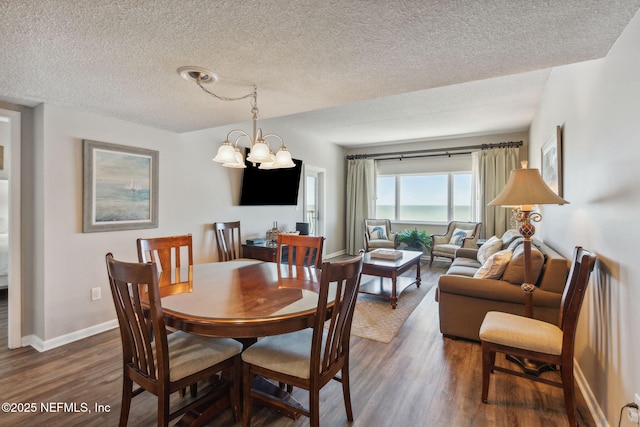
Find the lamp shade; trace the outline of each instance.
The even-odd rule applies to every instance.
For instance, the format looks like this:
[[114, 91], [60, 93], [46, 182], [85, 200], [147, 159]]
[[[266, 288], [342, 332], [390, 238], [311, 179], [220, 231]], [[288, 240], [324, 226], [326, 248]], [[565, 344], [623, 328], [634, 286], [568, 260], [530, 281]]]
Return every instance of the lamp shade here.
[[550, 204], [556, 204], [560, 205], [570, 203], [558, 196], [543, 180], [538, 169], [525, 169], [515, 169], [511, 171], [509, 178], [504, 188], [488, 205], [495, 206], [528, 206]]
[[292, 157], [289, 151], [282, 145], [279, 150], [275, 156], [274, 166], [278, 168], [290, 168], [295, 167], [295, 163], [293, 162]]
[[212, 160], [217, 162], [222, 163], [234, 162], [236, 159], [234, 147], [230, 143], [227, 139], [218, 149], [216, 157]]

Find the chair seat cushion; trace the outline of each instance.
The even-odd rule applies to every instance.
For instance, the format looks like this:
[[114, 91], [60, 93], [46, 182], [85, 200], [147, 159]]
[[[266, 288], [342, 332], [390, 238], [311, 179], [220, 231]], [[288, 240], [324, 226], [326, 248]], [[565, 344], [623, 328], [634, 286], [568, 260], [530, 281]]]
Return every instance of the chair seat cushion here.
[[375, 240], [370, 240], [369, 243], [369, 247], [372, 248], [394, 248], [394, 242], [391, 240], [385, 240], [377, 239]]
[[309, 379], [310, 375], [310, 358], [313, 329], [308, 328], [303, 330], [285, 334], [265, 337], [249, 347], [242, 354], [242, 358], [244, 362], [282, 373], [300, 378]]
[[481, 325], [479, 334], [481, 341], [489, 342], [511, 347], [554, 355], [560, 355], [562, 350], [562, 343], [563, 333], [561, 329], [553, 324], [535, 319], [525, 317], [501, 312], [490, 311], [486, 315]]
[[435, 255], [437, 255], [448, 256], [452, 258], [454, 257], [455, 253], [456, 250], [460, 248], [461, 247], [456, 245], [450, 244], [441, 244], [434, 247], [432, 251]]
[[200, 336], [181, 331], [177, 331], [167, 336], [170, 365], [170, 380], [175, 381], [207, 368], [241, 353], [243, 347], [241, 343], [230, 338], [213, 338]]

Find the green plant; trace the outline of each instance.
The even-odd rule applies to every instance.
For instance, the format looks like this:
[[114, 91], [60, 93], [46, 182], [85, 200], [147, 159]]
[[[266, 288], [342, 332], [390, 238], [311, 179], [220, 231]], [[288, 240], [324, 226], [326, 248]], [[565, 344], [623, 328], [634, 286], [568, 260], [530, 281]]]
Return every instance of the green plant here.
[[416, 227], [412, 230], [408, 230], [406, 229], [399, 233], [398, 234], [398, 242], [406, 244], [408, 249], [421, 250], [425, 248], [430, 248], [431, 244], [431, 237], [426, 235], [426, 231], [418, 231]]

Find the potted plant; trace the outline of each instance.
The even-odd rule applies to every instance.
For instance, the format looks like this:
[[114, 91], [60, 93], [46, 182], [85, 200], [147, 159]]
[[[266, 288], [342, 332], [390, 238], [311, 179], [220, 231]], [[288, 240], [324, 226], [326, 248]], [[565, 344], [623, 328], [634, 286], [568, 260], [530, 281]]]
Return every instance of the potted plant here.
[[424, 248], [430, 248], [431, 244], [431, 237], [426, 235], [426, 231], [418, 231], [416, 227], [414, 230], [408, 230], [406, 229], [399, 233], [398, 234], [398, 242], [403, 243], [407, 246], [407, 250], [423, 251]]

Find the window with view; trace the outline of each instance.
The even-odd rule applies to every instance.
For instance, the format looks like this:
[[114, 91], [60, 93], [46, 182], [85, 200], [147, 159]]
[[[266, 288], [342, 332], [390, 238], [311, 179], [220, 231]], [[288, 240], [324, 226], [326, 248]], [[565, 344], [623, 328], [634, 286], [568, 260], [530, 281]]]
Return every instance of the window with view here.
[[432, 222], [471, 221], [472, 189], [470, 172], [449, 172], [444, 173], [401, 175], [379, 175], [377, 178], [376, 217], [400, 221]]

